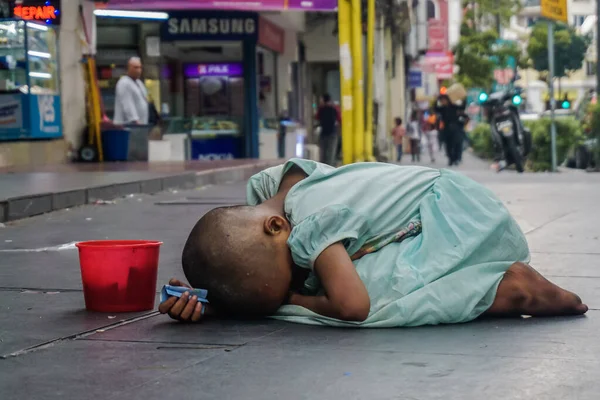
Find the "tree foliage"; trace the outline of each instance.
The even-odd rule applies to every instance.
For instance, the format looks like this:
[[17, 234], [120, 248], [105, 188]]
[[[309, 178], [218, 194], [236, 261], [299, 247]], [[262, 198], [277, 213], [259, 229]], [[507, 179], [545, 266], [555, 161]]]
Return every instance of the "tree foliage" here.
[[[560, 24], [555, 26], [554, 33], [555, 51], [555, 68], [554, 75], [559, 78], [567, 76], [573, 71], [580, 69], [583, 64], [587, 50], [591, 42], [591, 37], [578, 35], [574, 29], [565, 25]], [[528, 55], [531, 60], [533, 67], [540, 72], [547, 72], [549, 68], [547, 34], [548, 36], [548, 27], [546, 22], [538, 22], [533, 27], [527, 50]]]
[[461, 30], [461, 37], [458, 44], [454, 50], [455, 62], [459, 69], [456, 79], [467, 87], [476, 87], [489, 88], [493, 81], [493, 71], [496, 65], [505, 65], [509, 57], [513, 57], [518, 60], [518, 65], [522, 64], [521, 52], [515, 44], [497, 46], [498, 34], [495, 24], [497, 19], [503, 27], [508, 24], [511, 16], [520, 8], [520, 0], [468, 0], [463, 3], [467, 10]]
[[468, 10], [466, 17], [471, 21], [472, 27], [483, 31], [483, 26], [491, 26], [495, 29], [496, 22], [499, 22], [501, 26], [507, 26], [509, 23], [511, 18], [519, 12], [522, 7], [521, 0], [464, 0], [463, 3], [464, 8]]
[[490, 58], [492, 55], [492, 47], [498, 38], [495, 31], [490, 30], [482, 32], [471, 31], [467, 26], [463, 26], [463, 31], [469, 29], [469, 34], [461, 33], [461, 37], [459, 42], [455, 49], [455, 63], [459, 69], [456, 79], [467, 87], [479, 87], [488, 88], [491, 84], [493, 80], [493, 75], [494, 61]]

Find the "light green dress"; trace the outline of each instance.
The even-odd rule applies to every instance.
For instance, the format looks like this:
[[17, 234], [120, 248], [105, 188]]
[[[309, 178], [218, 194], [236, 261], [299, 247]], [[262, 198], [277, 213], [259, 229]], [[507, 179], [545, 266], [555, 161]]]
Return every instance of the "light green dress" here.
[[[293, 228], [288, 242], [295, 264], [312, 271], [315, 261], [322, 251], [334, 243], [342, 242], [353, 259], [358, 273], [367, 288], [371, 302], [369, 317], [362, 323], [341, 321], [321, 316], [301, 307], [288, 305], [282, 307], [273, 318], [305, 324], [340, 326], [393, 327], [465, 322], [475, 319], [492, 305], [498, 285], [507, 269], [516, 261], [529, 262], [529, 251], [524, 234], [503, 205], [489, 190], [460, 174], [447, 170], [435, 170], [429, 168], [376, 163], [357, 163], [336, 169], [310, 160], [292, 159], [285, 164], [265, 170], [250, 179], [247, 190], [247, 204], [256, 205], [272, 197], [277, 191], [283, 174], [294, 164], [303, 169], [309, 176], [291, 189], [285, 201], [285, 212]], [[318, 294], [322, 289], [315, 274], [311, 274], [304, 286], [309, 293]]]

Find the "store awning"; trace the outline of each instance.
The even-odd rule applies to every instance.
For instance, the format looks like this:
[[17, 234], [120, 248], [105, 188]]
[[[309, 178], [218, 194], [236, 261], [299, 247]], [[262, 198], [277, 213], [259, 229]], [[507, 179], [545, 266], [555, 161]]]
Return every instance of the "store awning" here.
[[298, 10], [307, 11], [333, 11], [337, 10], [337, 0], [313, 0], [309, 1], [301, 0], [109, 0], [107, 7], [111, 9], [144, 10], [229, 10], [264, 11]]

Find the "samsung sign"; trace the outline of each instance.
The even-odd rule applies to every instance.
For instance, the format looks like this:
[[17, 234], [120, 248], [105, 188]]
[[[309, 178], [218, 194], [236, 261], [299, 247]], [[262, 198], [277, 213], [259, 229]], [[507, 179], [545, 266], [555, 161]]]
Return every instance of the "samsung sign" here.
[[162, 25], [162, 40], [166, 41], [189, 40], [240, 40], [249, 39], [256, 40], [258, 33], [258, 17], [256, 13], [236, 12], [207, 12], [189, 13], [170, 13], [170, 18]]

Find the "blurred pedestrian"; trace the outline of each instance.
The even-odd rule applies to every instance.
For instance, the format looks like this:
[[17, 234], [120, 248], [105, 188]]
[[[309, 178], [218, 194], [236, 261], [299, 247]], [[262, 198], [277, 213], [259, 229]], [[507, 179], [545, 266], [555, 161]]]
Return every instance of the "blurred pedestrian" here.
[[136, 57], [129, 58], [127, 66], [127, 74], [121, 77], [116, 85], [115, 106], [113, 122], [119, 125], [146, 125], [149, 123], [151, 107], [148, 97], [147, 89], [141, 79], [142, 73], [142, 64], [140, 58]]
[[336, 166], [336, 160], [339, 138], [338, 127], [340, 118], [339, 115], [338, 110], [331, 101], [331, 96], [327, 93], [322, 96], [321, 103], [317, 111], [315, 118], [318, 121], [320, 129], [320, 140], [319, 138], [321, 157], [321, 162], [332, 166]]
[[434, 141], [437, 140], [438, 132], [436, 128], [437, 126], [437, 117], [433, 109], [429, 111], [424, 122], [424, 137], [426, 141], [426, 145], [430, 156], [431, 163], [435, 163], [435, 156]]
[[407, 128], [407, 133], [410, 140], [411, 154], [413, 162], [420, 162], [420, 145], [422, 133], [421, 125], [419, 119], [419, 115], [418, 111], [413, 111], [411, 114], [411, 119], [409, 124]]
[[446, 153], [448, 160], [448, 165], [451, 166], [458, 165], [461, 154], [460, 156], [459, 145], [462, 149], [463, 139], [463, 131], [461, 127], [460, 117], [464, 114], [464, 103], [458, 104], [453, 104], [447, 95], [439, 95], [437, 103], [436, 110], [439, 114], [444, 127], [442, 134], [446, 149]]
[[342, 159], [342, 142], [343, 138], [342, 136], [341, 115], [341, 110], [339, 102], [335, 101], [333, 103], [335, 108], [336, 108], [338, 115], [337, 119], [338, 123], [337, 129], [338, 133], [338, 141], [336, 154], [336, 158], [338, 161]]
[[457, 152], [457, 160], [459, 164], [462, 162], [462, 155], [467, 144], [469, 140], [467, 133], [467, 126], [470, 120], [469, 116], [463, 110], [459, 116], [459, 124], [460, 134], [456, 145], [457, 147], [455, 151]]
[[397, 162], [401, 162], [402, 157], [403, 153], [403, 141], [406, 134], [406, 130], [403, 125], [403, 120], [399, 117], [395, 117], [395, 126], [391, 132], [396, 150], [397, 156], [396, 158]]

